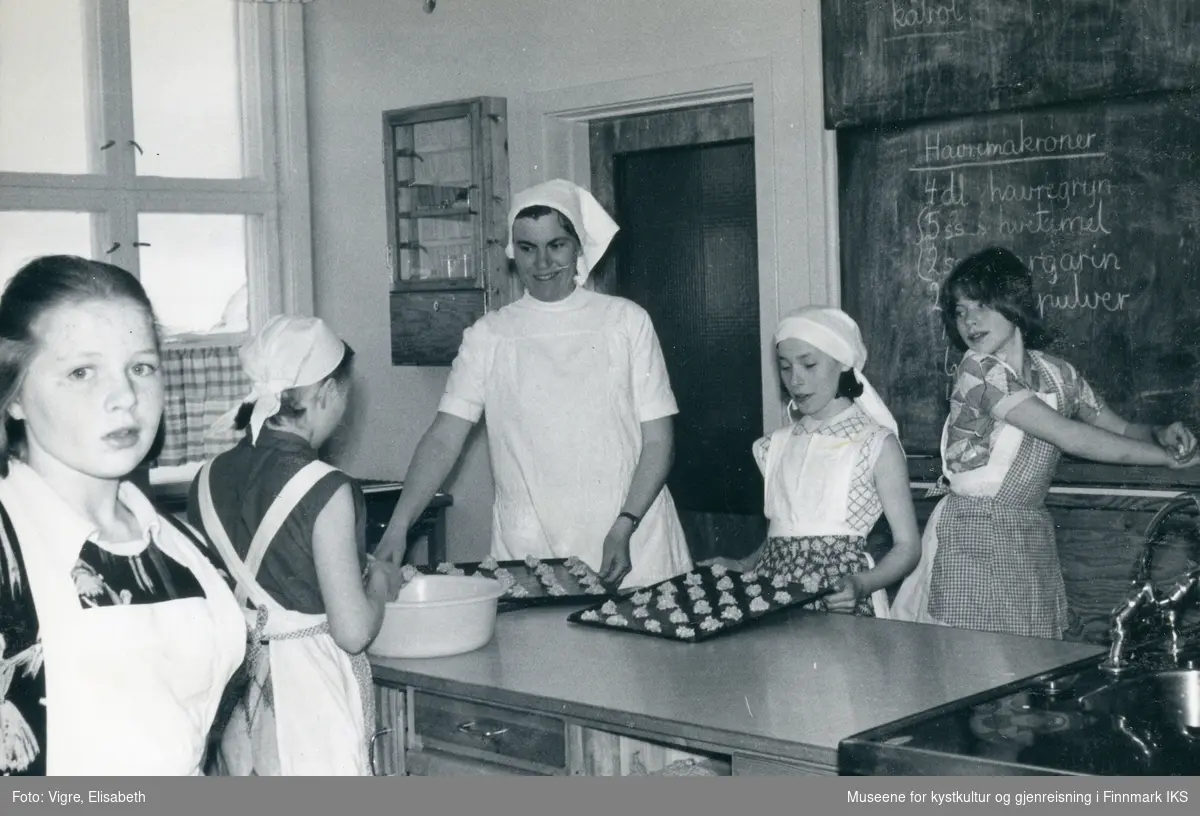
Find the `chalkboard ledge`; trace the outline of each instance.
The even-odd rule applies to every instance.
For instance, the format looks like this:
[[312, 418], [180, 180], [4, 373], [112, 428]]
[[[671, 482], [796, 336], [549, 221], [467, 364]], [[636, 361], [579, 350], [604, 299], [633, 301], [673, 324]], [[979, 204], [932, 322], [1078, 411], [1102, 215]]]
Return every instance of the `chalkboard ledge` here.
[[[1100, 464], [1064, 457], [1058, 467], [1054, 480], [1055, 485], [1120, 488], [1149, 488], [1161, 490], [1195, 491], [1200, 488], [1200, 466], [1184, 470], [1174, 471], [1158, 468]], [[909, 455], [908, 460], [910, 482], [934, 482], [941, 476], [942, 468], [941, 458], [937, 456], [919, 455]]]

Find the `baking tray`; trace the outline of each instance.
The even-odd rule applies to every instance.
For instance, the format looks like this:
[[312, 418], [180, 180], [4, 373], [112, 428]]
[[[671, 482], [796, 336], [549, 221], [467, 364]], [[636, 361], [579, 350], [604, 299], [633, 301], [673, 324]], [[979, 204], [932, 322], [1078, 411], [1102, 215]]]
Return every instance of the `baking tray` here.
[[744, 627], [756, 621], [787, 609], [810, 604], [832, 593], [833, 587], [812, 593], [781, 577], [767, 578], [752, 572], [742, 573], [714, 565], [700, 568], [635, 592], [604, 600], [568, 616], [567, 620], [572, 623], [686, 642], [700, 642]]
[[[505, 593], [499, 600], [498, 611], [508, 611], [535, 606], [558, 604], [577, 604], [616, 596], [615, 592], [604, 586], [599, 577], [586, 563], [576, 558], [528, 559], [514, 560], [452, 563], [446, 562], [435, 566], [425, 565], [407, 565], [401, 568], [403, 574], [412, 575], [419, 574], [477, 575], [498, 580], [505, 584]], [[552, 594], [551, 587], [556, 585], [561, 588], [561, 594]], [[511, 581], [502, 577], [507, 573]]]

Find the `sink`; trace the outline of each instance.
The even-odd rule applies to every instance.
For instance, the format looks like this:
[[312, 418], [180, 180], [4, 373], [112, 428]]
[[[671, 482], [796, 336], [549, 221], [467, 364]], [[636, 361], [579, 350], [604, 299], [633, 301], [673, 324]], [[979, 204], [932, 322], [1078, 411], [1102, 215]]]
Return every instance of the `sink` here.
[[1140, 675], [1126, 679], [1081, 696], [1080, 701], [1084, 710], [1123, 718], [1128, 724], [1155, 727], [1163, 727], [1189, 738], [1200, 738], [1200, 669], [1192, 668], [1160, 671]]
[[1098, 660], [1079, 663], [995, 693], [964, 699], [953, 705], [882, 726], [841, 741], [838, 765], [844, 775], [899, 775], [1083, 774], [1130, 776], [1200, 775], [1200, 668], [1194, 646], [1178, 658], [1144, 655], [1137, 667], [1116, 678], [1100, 669]]

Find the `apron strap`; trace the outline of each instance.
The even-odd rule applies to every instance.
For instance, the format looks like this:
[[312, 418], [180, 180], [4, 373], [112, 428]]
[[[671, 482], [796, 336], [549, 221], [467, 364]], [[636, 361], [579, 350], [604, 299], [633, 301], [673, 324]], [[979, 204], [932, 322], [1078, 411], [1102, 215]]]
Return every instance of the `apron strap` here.
[[245, 561], [239, 557], [216, 511], [211, 494], [211, 461], [203, 465], [198, 482], [200, 511], [206, 531], [225, 562], [237, 584], [236, 597], [244, 607], [248, 598], [259, 608], [279, 606], [266, 592], [257, 581], [256, 576], [266, 550], [287, 517], [317, 481], [335, 468], [316, 459], [299, 471], [287, 484], [273, 502], [255, 534]]
[[319, 460], [314, 460], [305, 466], [292, 477], [277, 496], [264, 516], [251, 542], [246, 558], [246, 565], [252, 576], [257, 576], [263, 558], [268, 547], [288, 517], [308, 493], [324, 476], [336, 471], [334, 467]]

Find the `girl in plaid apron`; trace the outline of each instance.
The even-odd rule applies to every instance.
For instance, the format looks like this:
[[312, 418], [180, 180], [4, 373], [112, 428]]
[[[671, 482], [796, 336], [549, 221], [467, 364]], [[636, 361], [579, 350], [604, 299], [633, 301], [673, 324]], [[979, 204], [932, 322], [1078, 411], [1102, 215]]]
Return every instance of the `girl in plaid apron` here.
[[[754, 569], [769, 576], [782, 575], [812, 591], [835, 585], [839, 590], [824, 601], [826, 609], [885, 617], [889, 615], [885, 588], [912, 570], [919, 557], [919, 540], [905, 462], [891, 414], [861, 372], [867, 354], [856, 323], [841, 310], [810, 306], [787, 315], [774, 334], [782, 381], [791, 396], [789, 411], [796, 421], [753, 444], [753, 453], [764, 478], [764, 512], [770, 522], [767, 541]], [[894, 546], [877, 566], [865, 548], [867, 534], [885, 512], [893, 532]]]
[[1043, 503], [1062, 451], [1098, 461], [1183, 467], [1197, 464], [1195, 436], [1179, 423], [1161, 427], [1127, 423], [1108, 408], [1068, 362], [1034, 349], [1045, 340], [1029, 272], [1010, 251], [992, 248], [961, 262], [943, 286], [940, 305], [949, 337], [966, 352], [959, 366], [941, 442], [944, 496], [926, 524], [919, 567], [904, 581], [893, 603], [894, 618], [1021, 635], [1061, 638], [1067, 626], [1067, 603], [1051, 518]]

